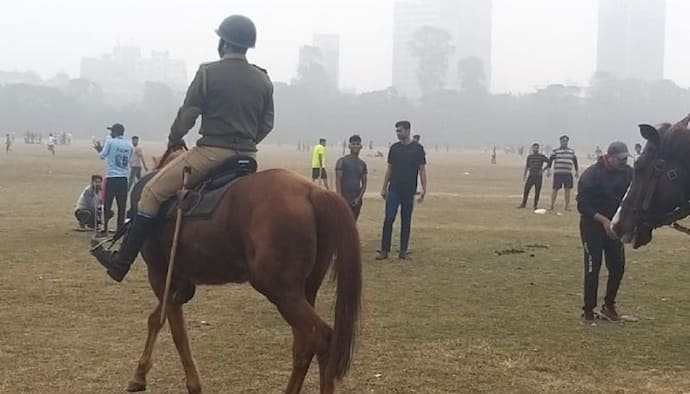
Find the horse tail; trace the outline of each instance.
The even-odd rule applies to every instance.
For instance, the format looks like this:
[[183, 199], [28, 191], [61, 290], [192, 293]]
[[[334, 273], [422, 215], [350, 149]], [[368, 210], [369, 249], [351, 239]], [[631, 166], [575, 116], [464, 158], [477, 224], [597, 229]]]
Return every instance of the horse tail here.
[[333, 278], [336, 282], [336, 299], [335, 304], [334, 331], [330, 341], [329, 348], [328, 365], [326, 374], [339, 380], [345, 376], [349, 369], [354, 350], [358, 319], [360, 312], [362, 282], [361, 251], [358, 232], [352, 211], [344, 200], [337, 194], [320, 189], [316, 189], [311, 193], [310, 198], [316, 214], [318, 248], [335, 249], [335, 259], [333, 271]]

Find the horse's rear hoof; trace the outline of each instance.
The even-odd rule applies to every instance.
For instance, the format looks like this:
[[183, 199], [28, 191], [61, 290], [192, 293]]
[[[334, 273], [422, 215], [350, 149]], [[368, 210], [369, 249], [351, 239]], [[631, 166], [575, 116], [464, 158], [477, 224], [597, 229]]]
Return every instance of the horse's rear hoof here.
[[127, 392], [139, 392], [146, 391], [146, 383], [143, 383], [131, 381], [128, 384], [127, 388]]

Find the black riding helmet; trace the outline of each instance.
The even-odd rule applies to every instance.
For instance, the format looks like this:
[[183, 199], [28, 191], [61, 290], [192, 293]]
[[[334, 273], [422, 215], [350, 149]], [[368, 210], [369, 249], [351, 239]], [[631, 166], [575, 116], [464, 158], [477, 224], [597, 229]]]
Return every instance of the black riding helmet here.
[[216, 31], [217, 35], [224, 41], [229, 44], [241, 48], [252, 48], [255, 46], [257, 33], [255, 25], [248, 17], [240, 15], [233, 15], [224, 19]]

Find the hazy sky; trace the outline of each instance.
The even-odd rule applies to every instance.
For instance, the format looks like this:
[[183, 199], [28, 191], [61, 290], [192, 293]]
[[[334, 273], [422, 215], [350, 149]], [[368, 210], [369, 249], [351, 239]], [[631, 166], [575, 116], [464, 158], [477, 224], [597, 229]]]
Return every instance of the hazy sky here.
[[[290, 81], [295, 72], [298, 46], [311, 42], [312, 32], [341, 34], [341, 88], [363, 91], [386, 88], [391, 82], [393, 0], [67, 0], [3, 0], [0, 9], [0, 69], [21, 71], [33, 68], [46, 78], [61, 70], [78, 77], [81, 56], [96, 56], [111, 49], [116, 43], [141, 46], [145, 54], [152, 49], [171, 51], [172, 56], [185, 59], [191, 76], [199, 63], [215, 59], [216, 37], [213, 31], [224, 17], [233, 13], [243, 13], [253, 18], [259, 29], [257, 49], [250, 54], [250, 60], [268, 69], [274, 80]], [[493, 90], [520, 92], [557, 82], [586, 83], [594, 70], [596, 50], [597, 0], [494, 0]], [[666, 76], [685, 86], [690, 86], [690, 0], [668, 0]]]

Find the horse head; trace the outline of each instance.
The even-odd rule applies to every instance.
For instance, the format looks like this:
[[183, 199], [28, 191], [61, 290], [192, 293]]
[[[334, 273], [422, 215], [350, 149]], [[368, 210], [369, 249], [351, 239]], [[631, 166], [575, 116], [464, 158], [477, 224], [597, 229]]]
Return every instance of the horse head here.
[[632, 182], [612, 222], [613, 229], [624, 242], [632, 242], [635, 249], [648, 244], [652, 239], [652, 233], [655, 228], [674, 223], [690, 214], [690, 133], [688, 126], [690, 115], [674, 125], [666, 123], [657, 127], [646, 124], [639, 125], [641, 136], [647, 141], [641, 154], [634, 164], [634, 174]]

